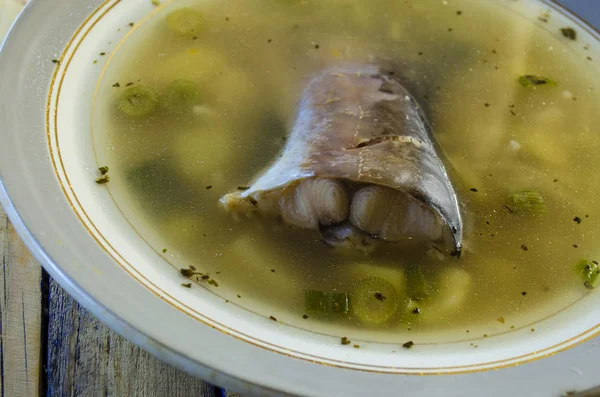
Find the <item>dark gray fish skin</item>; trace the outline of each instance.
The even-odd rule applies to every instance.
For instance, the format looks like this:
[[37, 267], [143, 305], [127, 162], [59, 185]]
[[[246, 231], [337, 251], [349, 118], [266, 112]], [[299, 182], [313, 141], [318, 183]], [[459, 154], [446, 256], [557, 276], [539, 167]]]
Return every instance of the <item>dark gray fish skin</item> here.
[[457, 197], [438, 153], [437, 145], [431, 129], [419, 105], [411, 94], [391, 76], [383, 74], [376, 65], [352, 65], [327, 70], [313, 79], [305, 90], [296, 122], [280, 158], [254, 181], [249, 190], [228, 194], [220, 200], [227, 210], [244, 210], [244, 203], [252, 199], [254, 210], [275, 212], [282, 193], [302, 180], [315, 177], [339, 179], [350, 183], [383, 185], [402, 192], [431, 209], [450, 232], [455, 255], [461, 253], [463, 228]]

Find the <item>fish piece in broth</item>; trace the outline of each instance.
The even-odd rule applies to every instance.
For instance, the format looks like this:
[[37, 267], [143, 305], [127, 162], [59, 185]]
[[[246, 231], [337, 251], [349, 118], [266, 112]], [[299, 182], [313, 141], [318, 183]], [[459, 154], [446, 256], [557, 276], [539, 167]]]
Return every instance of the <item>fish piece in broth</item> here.
[[376, 65], [342, 66], [327, 70], [311, 80], [304, 92], [295, 124], [286, 145], [277, 161], [260, 174], [247, 190], [228, 194], [221, 198], [221, 203], [227, 210], [242, 213], [257, 212], [279, 216], [287, 223], [301, 228], [319, 230], [325, 241], [333, 245], [366, 242], [359, 248], [373, 247], [373, 239], [384, 241], [442, 242], [455, 254], [461, 254], [462, 222], [456, 195], [440, 157], [436, 142], [426, 118], [414, 97], [390, 74], [384, 73]]

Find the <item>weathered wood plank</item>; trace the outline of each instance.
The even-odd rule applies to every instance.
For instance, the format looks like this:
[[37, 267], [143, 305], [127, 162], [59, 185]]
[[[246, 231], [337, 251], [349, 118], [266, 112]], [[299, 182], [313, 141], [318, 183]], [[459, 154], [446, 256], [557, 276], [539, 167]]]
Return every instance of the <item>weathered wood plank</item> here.
[[10, 224], [4, 212], [0, 209], [0, 256], [2, 260], [0, 273], [0, 395], [8, 397], [35, 396], [40, 393], [41, 360], [41, 332], [42, 328], [41, 319], [42, 307], [41, 284], [42, 271], [40, 266], [32, 257]]
[[110, 330], [73, 300], [59, 285], [51, 280], [49, 297], [48, 352], [48, 396], [145, 396], [168, 397], [191, 396], [215, 397], [215, 388], [172, 367], [159, 361], [147, 353]]

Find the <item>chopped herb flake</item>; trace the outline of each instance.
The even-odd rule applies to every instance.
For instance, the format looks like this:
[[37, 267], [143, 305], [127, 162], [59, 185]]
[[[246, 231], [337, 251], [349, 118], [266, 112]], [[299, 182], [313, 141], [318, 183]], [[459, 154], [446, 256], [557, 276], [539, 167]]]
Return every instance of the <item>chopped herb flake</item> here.
[[577, 216], [573, 218], [573, 221], [577, 223], [578, 224], [580, 224], [582, 221], [583, 220], [579, 217]]
[[577, 33], [573, 28], [567, 27], [569, 28], [561, 28], [560, 30], [564, 37], [565, 37], [571, 40], [576, 40], [577, 38]]
[[116, 82], [116, 83], [112, 85], [113, 87], [118, 88], [120, 87], [120, 83]]
[[304, 319], [308, 319], [309, 317], [309, 316], [305, 314], [301, 317]]
[[160, 1], [158, 0], [151, 0], [152, 5], [158, 6], [160, 5]]
[[193, 271], [194, 270], [184, 268], [180, 269], [180, 271], [181, 275], [188, 278], [191, 277], [196, 274], [198, 274]]
[[353, 347], [357, 349], [361, 348], [360, 347], [358, 344], [354, 344]]
[[499, 322], [503, 324], [505, 323], [505, 319], [502, 317], [500, 317], [496, 320]]
[[220, 285], [216, 282], [217, 281], [213, 279], [210, 279], [206, 282], [209, 284], [215, 287], [217, 287]]
[[164, 247], [162, 250], [162, 253], [166, 253], [167, 251], [166, 247], [165, 249]]
[[100, 51], [99, 55], [103, 56], [107, 54], [105, 52], [101, 52]]
[[377, 300], [379, 300], [383, 302], [386, 298], [382, 293], [378, 292], [377, 291], [374, 295]]
[[208, 185], [207, 187], [206, 185], [206, 190], [210, 190], [213, 186], [212, 185]]
[[596, 287], [600, 278], [598, 277], [600, 273], [600, 268], [596, 261], [590, 261], [585, 259], [581, 259], [575, 266], [575, 272], [583, 278], [585, 287], [589, 289]]
[[277, 321], [276, 317], [275, 317], [271, 315], [270, 317], [269, 315], [269, 319], [273, 321]]
[[60, 61], [56, 59], [52, 59], [52, 62], [56, 64], [60, 64]]
[[245, 191], [249, 189], [251, 187], [247, 186], [239, 186], [238, 185], [237, 190], [241, 191]]
[[404, 348], [409, 349], [413, 347], [414, 346], [414, 342], [413, 341], [409, 341], [407, 342], [402, 345]]
[[343, 345], [347, 345], [351, 344], [351, 341], [346, 337], [342, 337], [341, 340], [341, 344]]
[[521, 294], [523, 295], [521, 296], [526, 296], [527, 294], [526, 290], [525, 292], [524, 290]]
[[108, 175], [104, 175], [100, 177], [95, 179], [95, 182], [98, 184], [105, 184], [109, 182], [110, 180], [110, 176]]
[[98, 168], [98, 169], [101, 174], [102, 175], [106, 175], [108, 173], [109, 169], [109, 167], [107, 166], [102, 166]]
[[182, 283], [181, 286], [186, 288], [190, 288], [192, 287], [192, 283]]
[[523, 245], [522, 243], [521, 248], [523, 251], [528, 251], [528, 247], [524, 244]]
[[470, 191], [473, 192], [478, 192], [478, 189], [474, 188], [471, 188]]
[[554, 86], [558, 84], [555, 81], [547, 77], [538, 76], [534, 75], [523, 75], [518, 78], [519, 84], [523, 87], [528, 87], [545, 85]]

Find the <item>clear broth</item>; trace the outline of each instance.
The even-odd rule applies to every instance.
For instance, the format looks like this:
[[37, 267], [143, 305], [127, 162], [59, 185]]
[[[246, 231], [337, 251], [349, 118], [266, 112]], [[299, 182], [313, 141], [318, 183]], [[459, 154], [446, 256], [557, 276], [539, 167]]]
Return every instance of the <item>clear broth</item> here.
[[[599, 141], [592, 126], [600, 124], [600, 104], [592, 88], [598, 79], [594, 62], [573, 52], [574, 45], [585, 45], [548, 28], [546, 10], [538, 1], [507, 2], [362, 0], [185, 0], [170, 2], [133, 30], [111, 59], [100, 82], [93, 117], [93, 131], [99, 165], [110, 165], [111, 182], [106, 186], [129, 221], [148, 242], [176, 268], [193, 266], [218, 282], [218, 287], [193, 279], [193, 288], [209, 288], [228, 302], [296, 327], [338, 336], [397, 343], [416, 336], [423, 342], [469, 339], [525, 327], [572, 304], [588, 292], [572, 269], [579, 259], [598, 259], [598, 237], [596, 223], [600, 213], [596, 200], [599, 189]], [[403, 74], [411, 79], [413, 93], [422, 99], [445, 157], [462, 206], [465, 224], [464, 257], [436, 260], [389, 246], [369, 256], [338, 254], [322, 243], [316, 233], [289, 228], [266, 220], [235, 220], [218, 207], [219, 197], [247, 184], [277, 156], [293, 123], [302, 89], [313, 75], [329, 65], [347, 61], [367, 62], [378, 57], [391, 58], [403, 65]], [[304, 311], [305, 289], [352, 293], [358, 279], [372, 274], [387, 278], [402, 277], [402, 269], [416, 261], [434, 281], [441, 270], [450, 266], [467, 270], [473, 282], [461, 306], [449, 312], [434, 312], [411, 324], [396, 319], [384, 326], [370, 327], [360, 323], [352, 314], [326, 319]], [[202, 87], [198, 105], [191, 114], [158, 113], [142, 118], [132, 118], [119, 112], [116, 104], [129, 83], [150, 85], [160, 91], [176, 79], [188, 79]], [[535, 188], [543, 195], [548, 211], [540, 216], [515, 215], [503, 207], [510, 192], [522, 188]], [[203, 14], [203, 29], [181, 36], [170, 31], [164, 17], [180, 7], [191, 7]], [[559, 85], [524, 88], [517, 83], [518, 76], [527, 74], [552, 77]]]

